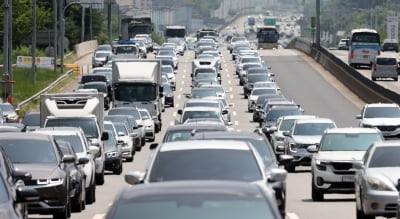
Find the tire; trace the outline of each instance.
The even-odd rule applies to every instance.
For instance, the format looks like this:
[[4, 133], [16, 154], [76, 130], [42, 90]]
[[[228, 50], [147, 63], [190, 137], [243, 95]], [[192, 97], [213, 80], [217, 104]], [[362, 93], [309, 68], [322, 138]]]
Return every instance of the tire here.
[[80, 192], [79, 197], [76, 197], [71, 200], [71, 208], [73, 212], [83, 212], [81, 211], [85, 209], [85, 180], [83, 180], [82, 183], [81, 194]]
[[93, 204], [95, 201], [95, 194], [96, 188], [96, 184], [94, 181], [93, 185], [90, 186], [86, 193], [86, 204]]
[[123, 168], [122, 159], [121, 159], [118, 169], [117, 169], [112, 172], [116, 175], [121, 175], [123, 171]]
[[371, 77], [372, 81], [376, 81], [376, 77], [372, 77], [372, 79]]
[[96, 185], [103, 185], [104, 183], [104, 171], [103, 169], [102, 173], [98, 174], [96, 174]]
[[[371, 215], [365, 215], [363, 209], [362, 205], [362, 201], [361, 198], [360, 199], [361, 204], [360, 202], [361, 209], [358, 209], [357, 207], [357, 203], [356, 206], [356, 218], [359, 219], [375, 219], [375, 216]], [[362, 196], [361, 191], [360, 192], [360, 197], [363, 197]]]
[[398, 81], [398, 77], [394, 77], [394, 79], [393, 77], [394, 81]]
[[134, 156], [134, 151], [132, 148], [131, 157], [126, 158], [126, 161], [129, 162], [133, 162]]
[[140, 152], [142, 148], [141, 146], [135, 146], [135, 151], [136, 151]]
[[313, 179], [311, 183], [312, 189], [311, 194], [313, 202], [314, 201], [323, 201], [324, 199], [324, 194], [323, 192], [318, 190], [315, 186], [313, 181]]
[[285, 168], [286, 171], [290, 173], [294, 173], [295, 171], [295, 165], [286, 165]]
[[144, 146], [146, 142], [145, 138], [142, 138], [141, 141], [141, 146]]
[[[70, 217], [71, 213], [71, 207], [70, 200], [68, 200], [68, 202], [63, 211], [62, 212], [58, 212], [53, 214], [53, 219], [66, 219]], [[69, 199], [69, 197], [66, 198]]]

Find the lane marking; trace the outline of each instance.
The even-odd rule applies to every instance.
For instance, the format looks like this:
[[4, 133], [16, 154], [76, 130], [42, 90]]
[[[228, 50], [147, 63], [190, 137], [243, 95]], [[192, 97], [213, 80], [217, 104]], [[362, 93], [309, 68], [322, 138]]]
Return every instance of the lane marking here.
[[299, 219], [299, 217], [294, 213], [286, 212], [286, 216], [290, 219]]
[[228, 78], [231, 76], [228, 74], [225, 76]]
[[232, 114], [235, 118], [237, 116], [237, 112], [235, 111], [233, 111]]
[[170, 121], [170, 126], [173, 126], [174, 125], [174, 121]]
[[175, 112], [173, 112], [173, 117], [176, 117], [177, 115], [177, 113]]
[[231, 84], [231, 80], [228, 80], [228, 84]]
[[234, 125], [237, 126], [239, 125], [239, 121], [235, 120], [237, 121], [234, 121]]
[[234, 99], [234, 95], [232, 93], [230, 96], [231, 99]]
[[181, 95], [177, 95], [179, 96], [176, 98], [181, 99]]
[[231, 87], [229, 87], [229, 91], [232, 92], [233, 90], [233, 88]]
[[182, 78], [184, 79], [186, 76], [187, 75], [183, 75]]
[[93, 219], [103, 219], [105, 215], [106, 214], [96, 214], [96, 215], [91, 218]]
[[179, 108], [179, 104], [176, 104], [175, 107], [178, 108]]
[[184, 85], [184, 81], [181, 81], [181, 84]]
[[183, 88], [180, 88], [179, 91], [182, 92], [183, 90]]

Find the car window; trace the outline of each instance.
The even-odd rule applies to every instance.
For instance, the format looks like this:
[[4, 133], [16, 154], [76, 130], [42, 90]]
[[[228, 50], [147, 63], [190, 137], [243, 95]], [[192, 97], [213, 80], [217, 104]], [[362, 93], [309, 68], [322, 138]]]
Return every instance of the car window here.
[[83, 130], [86, 137], [87, 138], [97, 138], [99, 133], [98, 132], [96, 121], [90, 118], [88, 119], [81, 119], [77, 118], [73, 119], [74, 118], [66, 119], [60, 119], [54, 118], [56, 119], [50, 119], [46, 121], [45, 127], [56, 127], [60, 126], [73, 127], [79, 127]]
[[303, 123], [301, 124], [296, 124], [296, 125], [293, 132], [294, 135], [300, 135], [315, 136], [322, 135], [326, 129], [333, 128], [336, 126], [332, 123]]
[[377, 147], [371, 156], [372, 156], [369, 163], [369, 167], [371, 168], [392, 167], [400, 167], [400, 158], [399, 160], [400, 152], [400, 147]]
[[81, 140], [79, 136], [77, 135], [53, 135], [53, 137], [57, 140], [62, 140], [70, 143], [72, 147], [76, 154], [77, 153], [83, 152], [83, 145]]
[[183, 150], [160, 152], [155, 159], [148, 181], [155, 182], [177, 180], [229, 180], [251, 182], [263, 179], [256, 160], [251, 151], [235, 150], [225, 150], [203, 149], [201, 150]]
[[9, 198], [9, 193], [4, 180], [2, 176], [0, 176], [0, 203], [3, 203], [8, 202]]
[[1, 139], [0, 143], [8, 156], [13, 163], [20, 163], [27, 164], [31, 163], [36, 164], [54, 164], [58, 161], [53, 146], [50, 142], [42, 140], [35, 140], [31, 139], [27, 140], [23, 139]]
[[330, 133], [326, 134], [322, 137], [319, 150], [322, 151], [364, 151], [368, 149], [372, 143], [378, 141], [382, 141], [381, 135], [377, 133]]
[[191, 119], [208, 118], [212, 118], [219, 119], [220, 117], [219, 113], [216, 111], [187, 111], [183, 113], [182, 120], [183, 124], [186, 120]]
[[365, 109], [364, 118], [399, 118], [400, 116], [400, 109], [397, 107], [368, 107]]
[[380, 65], [397, 65], [397, 60], [394, 58], [377, 58], [377, 64]]
[[40, 126], [40, 114], [26, 114], [22, 121], [22, 124], [24, 124], [28, 126]]

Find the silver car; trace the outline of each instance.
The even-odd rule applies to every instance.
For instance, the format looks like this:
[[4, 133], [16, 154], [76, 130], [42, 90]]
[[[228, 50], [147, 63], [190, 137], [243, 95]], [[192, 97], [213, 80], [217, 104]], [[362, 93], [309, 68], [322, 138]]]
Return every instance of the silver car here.
[[355, 170], [353, 167], [353, 163], [361, 160], [365, 152], [371, 144], [377, 141], [382, 141], [383, 137], [378, 129], [370, 128], [336, 128], [332, 129], [326, 130], [320, 142], [319, 146], [309, 147], [308, 150], [312, 152], [316, 152], [313, 157], [311, 162], [312, 182], [312, 187], [311, 196], [314, 201], [323, 201], [325, 193], [354, 193], [354, 178]]
[[389, 141], [385, 142], [376, 142], [368, 149], [363, 158], [363, 162], [359, 162], [354, 165], [357, 170], [355, 177], [356, 210], [357, 219], [366, 218], [375, 218], [375, 216], [393, 217], [396, 216], [398, 203], [399, 192], [397, 188], [398, 179], [400, 178], [400, 141]]
[[396, 58], [395, 57], [383, 56], [376, 56], [373, 65], [371, 69], [371, 78], [374, 82], [378, 78], [391, 78], [395, 81], [398, 81], [398, 63]]

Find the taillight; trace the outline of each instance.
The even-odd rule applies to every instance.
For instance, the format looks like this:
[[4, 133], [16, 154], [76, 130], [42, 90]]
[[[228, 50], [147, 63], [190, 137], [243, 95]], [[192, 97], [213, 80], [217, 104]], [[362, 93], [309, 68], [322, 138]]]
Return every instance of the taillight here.
[[378, 70], [376, 68], [376, 64], [374, 64], [373, 67], [373, 71], [374, 71]]
[[379, 57], [381, 54], [381, 52], [379, 50], [377, 54]]
[[350, 59], [353, 59], [354, 57], [354, 53], [353, 49], [350, 53]]

